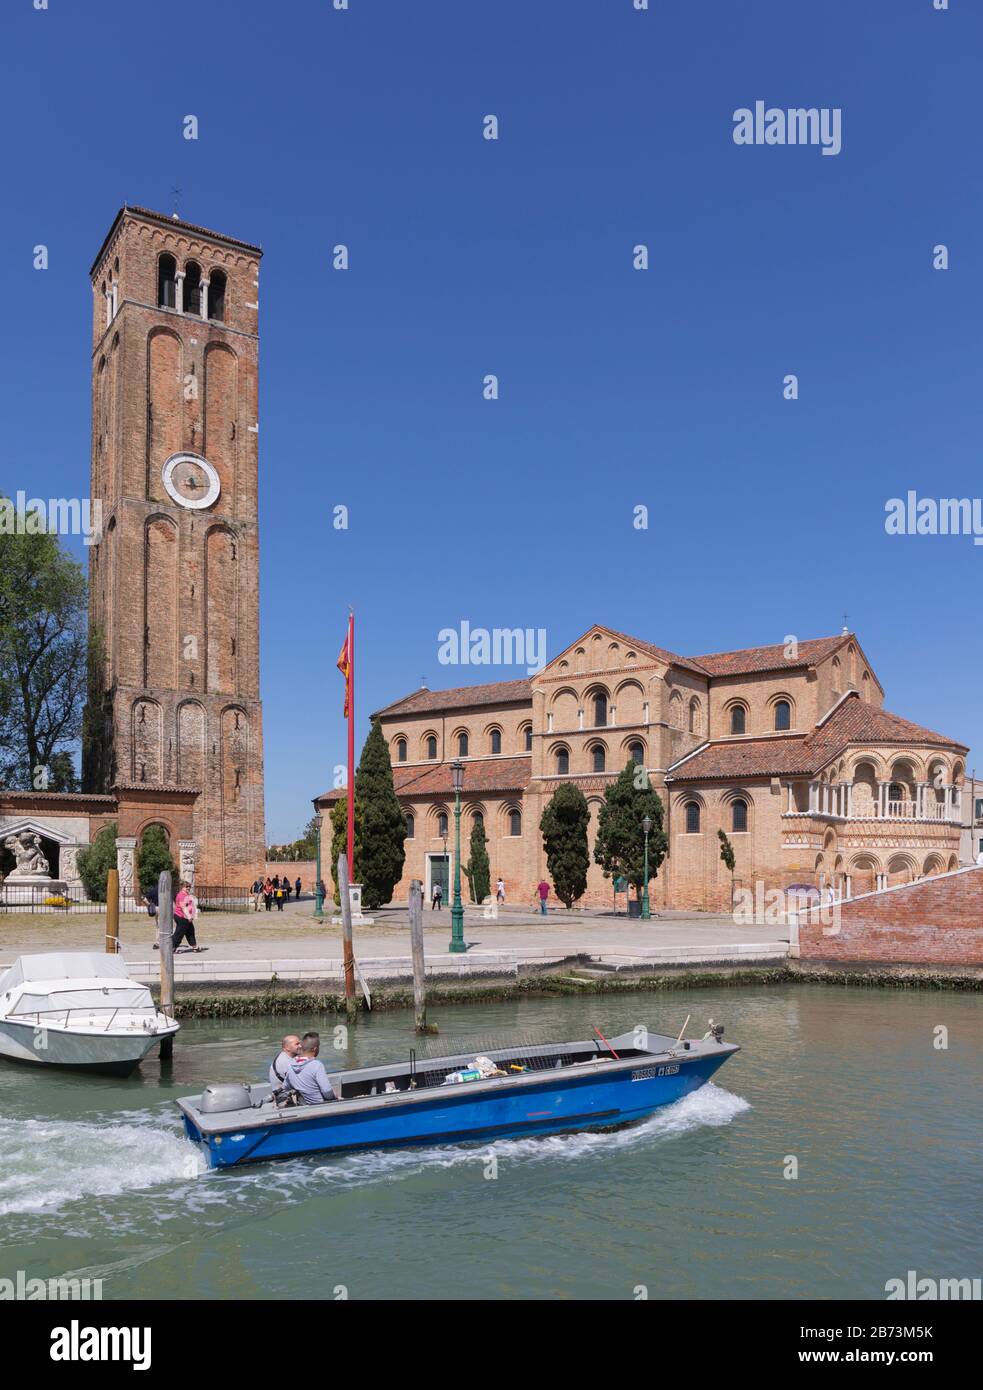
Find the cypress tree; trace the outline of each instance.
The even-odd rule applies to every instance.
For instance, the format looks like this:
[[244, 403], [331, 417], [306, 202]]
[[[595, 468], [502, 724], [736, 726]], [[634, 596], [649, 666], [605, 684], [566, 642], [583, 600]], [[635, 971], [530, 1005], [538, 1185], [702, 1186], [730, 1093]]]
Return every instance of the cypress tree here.
[[470, 849], [468, 862], [464, 869], [469, 882], [472, 902], [481, 904], [490, 894], [490, 866], [483, 820], [476, 820], [473, 825], [470, 838]]
[[405, 857], [406, 820], [404, 811], [395, 793], [389, 750], [378, 719], [374, 721], [364, 745], [355, 779], [355, 798], [362, 817], [362, 853], [356, 857], [364, 904], [371, 909], [389, 902], [402, 875]]
[[586, 800], [580, 789], [570, 782], [559, 785], [543, 812], [540, 823], [547, 860], [547, 867], [557, 895], [568, 909], [585, 893], [590, 860], [588, 842], [589, 811]]
[[166, 833], [160, 825], [150, 825], [144, 832], [136, 856], [136, 870], [140, 889], [145, 892], [149, 887], [157, 885], [159, 880], [159, 874], [164, 871], [170, 871], [176, 890], [177, 882], [177, 868], [172, 857]]
[[99, 831], [90, 845], [80, 850], [77, 859], [77, 870], [90, 901], [102, 903], [106, 900], [107, 879], [108, 871], [117, 866], [117, 850], [115, 841], [118, 833], [116, 822], [105, 826]]
[[636, 897], [640, 898], [644, 877], [644, 833], [641, 822], [646, 815], [653, 821], [648, 842], [649, 879], [655, 878], [668, 850], [668, 841], [664, 831], [664, 810], [662, 800], [649, 784], [647, 776], [640, 777], [641, 769], [631, 761], [615, 782], [607, 788], [599, 816], [594, 859], [604, 870], [606, 877], [621, 875], [636, 888]]

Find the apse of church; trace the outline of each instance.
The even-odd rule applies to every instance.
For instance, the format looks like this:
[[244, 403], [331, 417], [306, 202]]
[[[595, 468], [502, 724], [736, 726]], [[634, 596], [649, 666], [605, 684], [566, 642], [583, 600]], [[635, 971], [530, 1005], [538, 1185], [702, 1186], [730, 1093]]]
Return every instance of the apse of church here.
[[93, 266], [92, 491], [103, 502], [103, 535], [90, 557], [90, 620], [97, 656], [90, 706], [92, 735], [85, 759], [86, 786], [94, 792], [127, 785], [193, 788], [198, 882], [246, 884], [265, 861], [261, 713], [259, 697], [257, 488], [258, 448], [258, 247], [149, 211], [125, 206], [118, 214]]

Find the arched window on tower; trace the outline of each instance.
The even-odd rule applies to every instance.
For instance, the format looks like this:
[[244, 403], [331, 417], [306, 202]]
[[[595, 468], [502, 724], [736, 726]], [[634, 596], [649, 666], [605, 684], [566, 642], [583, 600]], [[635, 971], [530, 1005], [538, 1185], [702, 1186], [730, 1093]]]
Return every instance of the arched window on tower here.
[[199, 315], [201, 311], [201, 270], [196, 262], [190, 261], [186, 263], [183, 300], [183, 309], [185, 313]]
[[748, 826], [748, 805], [746, 801], [742, 799], [737, 799], [732, 804], [732, 832], [737, 833], [746, 833]]
[[218, 321], [224, 321], [227, 284], [227, 277], [225, 272], [221, 270], [212, 270], [209, 279], [208, 308], [208, 319]]
[[776, 702], [774, 709], [775, 711], [774, 726], [777, 731], [782, 731], [789, 730], [791, 726], [791, 710], [790, 703], [785, 700], [780, 700]]
[[174, 257], [170, 255], [160, 255], [158, 262], [158, 272], [157, 303], [159, 307], [175, 308], [176, 303], [176, 262]]

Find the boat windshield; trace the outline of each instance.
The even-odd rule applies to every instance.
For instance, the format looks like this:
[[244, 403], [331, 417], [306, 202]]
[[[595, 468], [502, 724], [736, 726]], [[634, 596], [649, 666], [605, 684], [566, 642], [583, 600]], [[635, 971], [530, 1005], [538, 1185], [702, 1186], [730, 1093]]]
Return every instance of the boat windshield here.
[[157, 1010], [147, 987], [130, 983], [128, 986], [82, 989], [51, 990], [44, 993], [22, 993], [11, 1016], [26, 1014], [39, 1014], [72, 1010], [105, 1011], [132, 1010]]

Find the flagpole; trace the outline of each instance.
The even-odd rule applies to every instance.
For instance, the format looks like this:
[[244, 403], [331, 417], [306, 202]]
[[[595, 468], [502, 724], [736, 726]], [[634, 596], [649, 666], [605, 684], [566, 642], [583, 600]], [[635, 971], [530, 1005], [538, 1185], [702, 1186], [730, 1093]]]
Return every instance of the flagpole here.
[[347, 789], [347, 852], [350, 880], [355, 882], [354, 847], [354, 784], [355, 762], [354, 721], [355, 662], [354, 647], [354, 612], [350, 609], [349, 626], [349, 659], [350, 665], [348, 699], [348, 766]]

